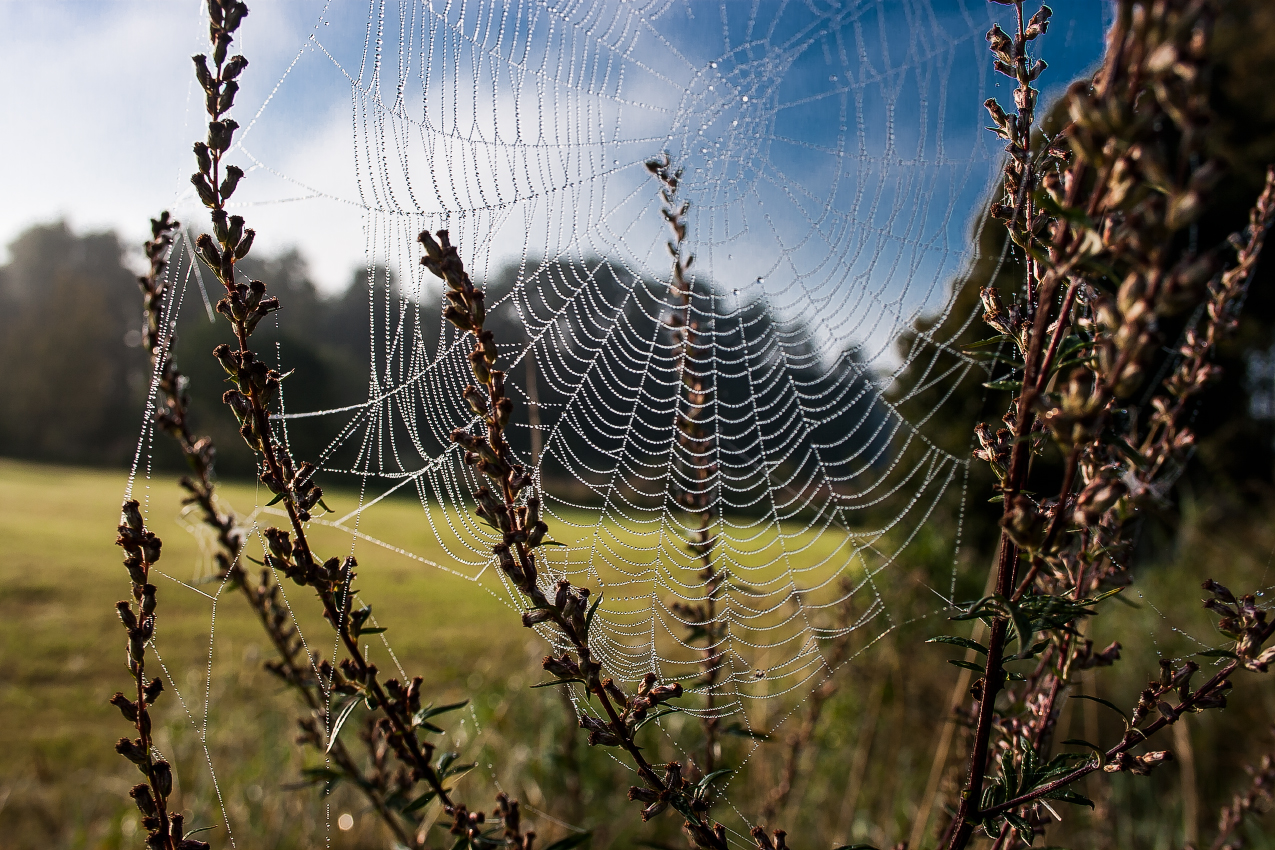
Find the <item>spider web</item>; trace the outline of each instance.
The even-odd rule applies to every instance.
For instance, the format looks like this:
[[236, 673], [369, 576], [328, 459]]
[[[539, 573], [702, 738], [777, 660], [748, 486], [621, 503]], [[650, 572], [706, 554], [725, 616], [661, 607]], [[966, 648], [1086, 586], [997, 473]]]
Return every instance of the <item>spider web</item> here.
[[[322, 173], [287, 174], [249, 132], [238, 143], [257, 177], [255, 202], [352, 203], [361, 213], [369, 279], [369, 397], [351, 408], [284, 413], [283, 426], [316, 417], [332, 436], [321, 462], [323, 485], [360, 491], [357, 508], [316, 521], [454, 573], [522, 607], [490, 555], [496, 537], [472, 513], [476, 479], [447, 436], [474, 423], [460, 392], [471, 380], [468, 342], [442, 321], [439, 290], [418, 263], [417, 232], [446, 226], [486, 300], [515, 408], [509, 431], [514, 451], [535, 474], [555, 546], [541, 550], [549, 574], [604, 594], [593, 625], [595, 653], [611, 676], [632, 683], [648, 672], [689, 684], [688, 712], [749, 724], [749, 703], [807, 692], [835, 671], [824, 654], [828, 642], [857, 629], [871, 642], [911, 618], [942, 610], [952, 591], [939, 587], [921, 612], [902, 569], [919, 548], [946, 550], [955, 573], [960, 534], [936, 541], [928, 519], [944, 504], [962, 504], [967, 458], [941, 451], [926, 436], [942, 405], [909, 422], [897, 404], [934, 387], [954, 387], [974, 364], [939, 373], [932, 367], [945, 342], [922, 333], [906, 352], [897, 343], [921, 317], [947, 317], [951, 282], [976, 258], [970, 227], [1001, 162], [978, 118], [979, 104], [994, 93], [983, 34], [1004, 8], [957, 1], [682, 3], [372, 2], [357, 39], [316, 27], [283, 77], [335, 69], [348, 102], [357, 198], [326, 190]], [[663, 154], [682, 173], [677, 199], [690, 202], [684, 251], [695, 255], [684, 318], [698, 329], [693, 352], [679, 342], [663, 201], [645, 163]], [[445, 562], [359, 531], [360, 521], [388, 499], [414, 493]], [[1055, 78], [1062, 85], [1095, 54], [1106, 11], [1098, 2], [1054, 16]], [[710, 566], [724, 580], [713, 598], [709, 631], [698, 621], [710, 595], [702, 555], [688, 543], [701, 531], [712, 542]], [[679, 439], [688, 414], [707, 429], [703, 441]], [[272, 91], [248, 131], [289, 91], [282, 83]], [[688, 379], [708, 389], [698, 401], [687, 397]], [[1088, 51], [1070, 47], [1078, 30]]]

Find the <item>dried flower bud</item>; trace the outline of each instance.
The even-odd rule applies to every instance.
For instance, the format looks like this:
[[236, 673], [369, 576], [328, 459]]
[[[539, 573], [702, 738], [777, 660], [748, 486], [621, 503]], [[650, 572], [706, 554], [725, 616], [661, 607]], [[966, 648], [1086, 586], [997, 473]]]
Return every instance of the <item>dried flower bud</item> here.
[[477, 381], [481, 384], [490, 385], [491, 381], [491, 373], [489, 368], [489, 364], [480, 348], [475, 348], [471, 353], [469, 357], [472, 370]]
[[249, 64], [247, 59], [241, 55], [236, 55], [231, 57], [224, 67], [221, 75], [222, 79], [227, 81], [235, 79], [243, 70]]
[[513, 403], [511, 399], [507, 397], [502, 397], [497, 402], [495, 408], [496, 417], [495, 424], [501, 431], [507, 427], [513, 408]]
[[1002, 61], [1007, 63], [1012, 61], [1011, 51], [1013, 46], [1013, 42], [1009, 35], [997, 24], [993, 24], [992, 28], [988, 31], [985, 37], [989, 44], [989, 49], [999, 57]]
[[532, 525], [527, 534], [526, 545], [531, 548], [535, 548], [541, 545], [548, 530], [548, 525], [543, 520], [539, 520]]
[[657, 704], [664, 702], [671, 699], [680, 698], [683, 694], [683, 689], [681, 685], [676, 683], [658, 685], [650, 690], [648, 698], [652, 703]]
[[522, 613], [522, 622], [525, 627], [532, 627], [536, 625], [552, 619], [553, 613], [550, 609], [532, 609]]
[[146, 750], [142, 745], [140, 740], [131, 740], [127, 738], [120, 738], [115, 745], [115, 751], [135, 764], [140, 765], [144, 764], [148, 755]]
[[121, 692], [117, 692], [108, 702], [117, 707], [122, 713], [126, 720], [136, 723], [138, 715], [137, 705], [126, 697]]
[[477, 349], [480, 349], [489, 366], [494, 364], [497, 358], [498, 354], [494, 341], [494, 336], [492, 332], [488, 330], [484, 330], [478, 336], [478, 342]]
[[[221, 184], [220, 189], [220, 193], [223, 201], [229, 198], [234, 192], [238, 183], [244, 175], [242, 169], [234, 165], [230, 165], [226, 167], [226, 175]], [[240, 217], [240, 225], [242, 228], [242, 217]], [[237, 240], [228, 247], [233, 247]]]
[[659, 792], [647, 788], [635, 786], [631, 786], [628, 792], [628, 800], [646, 803], [654, 802], [660, 798]]
[[1102, 515], [1114, 505], [1126, 494], [1128, 487], [1119, 480], [1096, 478], [1088, 484], [1076, 498], [1073, 516], [1075, 522], [1079, 525], [1087, 527], [1097, 524]]
[[543, 668], [552, 675], [560, 679], [573, 678], [579, 678], [581, 672], [576, 662], [564, 652], [560, 657], [544, 656], [542, 663]]
[[464, 398], [476, 415], [484, 417], [487, 413], [487, 400], [479, 389], [475, 385], [470, 385], [465, 388], [462, 394]]
[[646, 822], [664, 812], [668, 806], [667, 802], [657, 800], [642, 810], [641, 815], [643, 821]]
[[244, 258], [250, 252], [255, 236], [255, 230], [248, 228], [244, 232], [242, 237], [234, 250], [234, 256], [236, 260]]
[[130, 790], [129, 796], [133, 798], [143, 815], [152, 816], [156, 814], [158, 810], [149, 785], [143, 783], [135, 786]]
[[152, 767], [152, 777], [155, 781], [157, 793], [165, 798], [171, 795], [173, 778], [171, 768], [168, 762], [164, 760], [157, 760]]

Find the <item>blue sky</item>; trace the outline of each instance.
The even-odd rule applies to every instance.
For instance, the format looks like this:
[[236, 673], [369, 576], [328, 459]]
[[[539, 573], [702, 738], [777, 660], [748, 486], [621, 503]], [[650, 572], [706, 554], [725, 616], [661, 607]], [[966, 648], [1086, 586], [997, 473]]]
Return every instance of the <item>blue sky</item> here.
[[[236, 110], [243, 148], [231, 156], [251, 171], [236, 198], [265, 251], [296, 245], [310, 258], [314, 277], [327, 289], [341, 287], [366, 257], [409, 253], [411, 231], [446, 219], [459, 231], [483, 229], [472, 248], [489, 265], [560, 252], [617, 255], [643, 273], [659, 268], [663, 237], [641, 161], [664, 147], [684, 163], [702, 272], [725, 286], [760, 279], [778, 301], [834, 298], [852, 314], [855, 295], [875, 293], [845, 328], [850, 335], [889, 301], [905, 314], [933, 301], [962, 259], [970, 213], [985, 190], [998, 153], [982, 128], [981, 99], [998, 92], [981, 33], [1007, 9], [973, 0], [889, 0], [857, 3], [671, 2], [640, 9], [628, 3], [584, 4], [568, 18], [539, 3], [296, 2], [255, 2], [239, 44], [251, 61]], [[78, 229], [114, 227], [132, 241], [143, 237], [147, 218], [165, 206], [191, 221], [202, 218], [189, 193], [190, 143], [202, 133], [201, 105], [191, 82], [189, 55], [205, 49], [200, 5], [192, 0], [97, 0], [86, 2], [0, 2], [0, 71], [9, 82], [0, 95], [10, 132], [0, 137], [0, 243], [33, 222], [64, 216]], [[1101, 0], [1061, 3], [1042, 46], [1051, 63], [1045, 90], [1058, 90], [1096, 58], [1107, 10]]]

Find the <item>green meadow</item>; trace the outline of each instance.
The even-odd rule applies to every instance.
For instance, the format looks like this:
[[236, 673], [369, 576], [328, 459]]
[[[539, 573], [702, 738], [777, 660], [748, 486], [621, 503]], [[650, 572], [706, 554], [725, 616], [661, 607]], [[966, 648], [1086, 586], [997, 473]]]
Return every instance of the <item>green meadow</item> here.
[[[129, 587], [113, 542], [125, 473], [0, 460], [0, 847], [111, 848], [136, 846], [142, 835], [126, 791], [138, 778], [111, 745], [131, 728], [105, 700], [128, 684], [123, 635], [112, 605]], [[316, 523], [313, 542], [320, 553], [358, 556], [360, 596], [371, 604], [393, 652], [371, 640], [370, 652], [383, 671], [422, 675], [434, 703], [470, 699], [466, 708], [447, 715], [446, 734], [435, 742], [476, 766], [460, 780], [460, 795], [475, 808], [486, 807], [501, 788], [518, 797], [546, 840], [588, 828], [596, 847], [678, 846], [678, 820], [669, 816], [643, 826], [624, 794], [633, 774], [570, 728], [560, 689], [534, 689], [546, 643], [522, 625], [494, 575], [482, 571], [480, 537], [461, 527], [456, 511], [428, 513], [409, 497], [385, 499], [357, 520], [360, 536]], [[304, 768], [322, 765], [322, 755], [295, 747], [295, 700], [261, 667], [270, 650], [239, 592], [210, 582], [210, 557], [202, 531], [183, 517], [175, 479], [138, 480], [134, 495], [148, 504], [148, 522], [164, 541], [156, 649], [169, 687], [158, 707], [157, 747], [177, 766], [178, 806], [215, 846], [243, 848], [385, 847], [380, 828], [351, 789], [338, 786], [329, 797], [297, 784]], [[849, 663], [830, 682], [817, 719], [800, 689], [784, 696], [782, 668], [753, 682], [746, 725], [771, 739], [724, 738], [722, 762], [743, 767], [725, 790], [740, 810], [759, 809], [780, 773], [794, 736], [808, 720], [813, 729], [790, 800], [775, 816], [811, 848], [859, 841], [885, 846], [909, 836], [960, 671], [943, 663], [952, 653], [922, 643], [930, 635], [969, 627], [947, 623], [935, 604], [926, 571], [902, 559], [874, 580], [900, 620], [874, 620], [848, 638]], [[1244, 773], [1204, 784], [1224, 764], [1243, 764], [1257, 755], [1237, 750], [1233, 730], [1267, 722], [1275, 708], [1275, 690], [1267, 678], [1248, 674], [1235, 683], [1252, 694], [1233, 711], [1208, 716], [1167, 745], [1189, 756], [1147, 778], [1125, 777], [1090, 784], [1098, 813], [1070, 808], [1056, 841], [1127, 847], [1177, 848], [1194, 811], [1198, 834], [1210, 834], [1202, 812], [1215, 811], [1244, 780]], [[1267, 526], [1224, 535], [1187, 501], [1178, 538], [1151, 542], [1148, 563], [1116, 616], [1101, 619], [1100, 646], [1116, 638], [1126, 646], [1122, 663], [1153, 676], [1159, 656], [1197, 652], [1215, 638], [1195, 595], [1181, 590], [1209, 574], [1237, 588], [1270, 585], [1275, 536]], [[675, 622], [661, 603], [696, 565], [656, 528], [623, 519], [597, 525], [584, 513], [559, 515], [554, 535], [569, 546], [547, 550], [550, 562], [582, 583], [616, 590], [608, 626], [617, 632]], [[839, 570], [855, 582], [891, 551], [885, 538], [856, 555], [863, 538], [847, 532], [795, 528], [746, 530], [742, 521], [718, 553], [740, 574], [739, 605]], [[641, 742], [655, 760], [684, 759], [703, 743], [694, 717], [673, 715]], [[1065, 705], [1058, 738], [1107, 739], [1119, 734], [1119, 717], [1088, 702]], [[314, 652], [332, 653], [331, 634], [300, 587], [284, 582], [300, 626]], [[763, 644], [769, 628], [796, 610], [787, 603], [751, 619], [752, 609], [738, 611], [740, 645]], [[1124, 705], [1134, 701], [1140, 676], [1128, 672], [1118, 686], [1093, 677], [1085, 688]], [[221, 489], [226, 505], [244, 515], [260, 501], [253, 486], [231, 483]], [[691, 681], [694, 653], [674, 650], [676, 634], [669, 629], [660, 652]], [[750, 656], [762, 671], [794, 651], [781, 643]], [[806, 599], [815, 626], [832, 622], [836, 610], [818, 607], [826, 585]], [[337, 491], [327, 500], [338, 513], [359, 502], [355, 494]], [[1246, 835], [1250, 848], [1273, 845], [1256, 821]], [[868, 586], [847, 615], [868, 613], [876, 592]], [[953, 757], [942, 772], [940, 791], [955, 782], [961, 767]], [[723, 803], [721, 818], [743, 825]], [[929, 558], [924, 541], [908, 554]], [[339, 828], [348, 813], [355, 828]]]
[[[24, 846], [113, 847], [132, 844], [139, 828], [125, 794], [135, 779], [111, 745], [130, 729], [106, 698], [127, 685], [123, 635], [112, 603], [128, 590], [114, 536], [126, 473], [0, 461], [0, 678], [0, 749], [0, 826]], [[354, 553], [359, 560], [357, 590], [386, 631], [384, 646], [372, 639], [370, 651], [382, 670], [423, 676], [435, 703], [473, 698], [465, 710], [451, 715], [450, 744], [471, 759], [500, 752], [501, 766], [469, 776], [481, 807], [495, 791], [502, 770], [525, 802], [582, 823], [582, 806], [613, 781], [630, 782], [605, 754], [589, 752], [567, 732], [562, 695], [528, 686], [544, 677], [538, 662], [547, 645], [522, 625], [494, 575], [483, 570], [479, 536], [460, 518], [433, 507], [428, 514], [413, 496], [384, 499], [339, 528], [315, 522], [311, 542], [322, 555]], [[318, 757], [292, 747], [293, 697], [260, 668], [271, 650], [239, 591], [219, 585], [212, 574], [211, 541], [206, 530], [184, 515], [175, 477], [137, 478], [133, 492], [164, 545], [158, 568], [159, 620], [155, 648], [168, 689], [159, 704], [158, 747], [177, 765], [181, 802], [194, 822], [224, 836], [222, 808], [241, 831], [235, 846], [312, 846], [330, 835], [336, 846], [379, 846], [378, 828], [371, 817], [346, 834], [334, 826], [342, 807], [362, 818], [357, 798], [342, 788], [325, 800], [312, 789], [288, 790]], [[550, 566], [585, 584], [615, 588], [617, 600], [609, 625], [619, 631], [663, 617], [670, 663], [693, 679], [697, 653], [677, 647], [675, 619], [655, 600], [685, 591], [700, 567], [659, 528], [623, 520], [597, 525], [586, 512], [559, 513], [554, 536], [567, 546], [545, 548]], [[725, 534], [719, 557], [745, 578], [731, 591], [743, 599], [738, 637], [750, 644], [797, 609], [761, 603], [819, 572], [826, 575], [805, 601], [815, 607], [839, 591], [829, 577], [846, 565], [861, 573], [854, 539], [840, 530], [749, 528], [743, 522]], [[331, 655], [331, 633], [302, 589], [285, 580], [283, 588], [311, 651]], [[218, 489], [223, 505], [244, 519], [261, 500], [253, 485], [231, 482]], [[674, 716], [651, 746], [673, 751], [674, 740], [695, 744], [699, 725]], [[761, 729], [791, 711], [791, 701], [762, 700], [748, 721]], [[579, 788], [554, 763], [563, 744], [585, 779]], [[754, 655], [760, 668], [797, 650], [783, 641]], [[356, 494], [337, 491], [325, 497], [337, 516], [359, 502]], [[754, 739], [726, 743], [742, 758], [764, 759]], [[764, 696], [773, 685], [760, 673], [750, 692]], [[603, 837], [613, 825], [605, 816], [588, 825]], [[259, 526], [281, 522], [268, 511], [255, 517]], [[626, 812], [622, 799], [605, 798], [606, 806]], [[833, 611], [812, 610], [831, 626]]]

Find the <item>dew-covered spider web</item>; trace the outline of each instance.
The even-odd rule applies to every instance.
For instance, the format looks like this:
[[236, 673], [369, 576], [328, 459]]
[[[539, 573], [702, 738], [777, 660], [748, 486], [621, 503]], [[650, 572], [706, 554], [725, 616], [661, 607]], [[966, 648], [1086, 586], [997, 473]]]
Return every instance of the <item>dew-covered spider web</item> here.
[[[265, 90], [230, 158], [251, 167], [243, 189], [250, 224], [271, 209], [357, 210], [366, 257], [372, 346], [367, 401], [333, 410], [286, 410], [284, 427], [321, 427], [331, 440], [319, 461], [321, 485], [362, 495], [315, 522], [347, 531], [363, 571], [375, 570], [377, 545], [418, 557], [421, 570], [446, 569], [522, 608], [490, 554], [497, 536], [474, 515], [472, 493], [480, 484], [448, 434], [476, 424], [460, 393], [471, 380], [468, 340], [444, 323], [439, 285], [419, 264], [418, 231], [447, 228], [475, 282], [487, 288], [488, 314], [515, 404], [509, 439], [521, 462], [534, 470], [554, 545], [540, 550], [549, 574], [604, 595], [592, 626], [595, 651], [610, 675], [631, 684], [649, 672], [687, 684], [686, 711], [748, 726], [749, 704], [787, 694], [798, 698], [835, 672], [825, 647], [846, 632], [862, 631], [864, 646], [910, 619], [943, 610], [955, 578], [933, 584], [921, 610], [909, 560], [938, 551], [956, 571], [960, 522], [933, 532], [935, 511], [960, 513], [968, 459], [933, 446], [928, 430], [944, 422], [946, 393], [975, 365], [933, 368], [946, 339], [924, 332], [898, 344], [922, 316], [947, 329], [953, 283], [975, 259], [977, 216], [1000, 167], [1001, 153], [983, 128], [982, 101], [998, 94], [983, 34], [1013, 9], [971, 0], [864, 0], [860, 2], [374, 2], [363, 15], [323, 8], [276, 87]], [[346, 116], [348, 154], [340, 180], [325, 167], [287, 166], [289, 104], [319, 100]], [[1097, 0], [1057, 9], [1048, 38], [1051, 84], [1060, 88], [1098, 55], [1107, 8]], [[680, 176], [675, 205], [688, 202], [683, 255], [694, 254], [685, 297], [673, 287], [666, 203], [646, 163], [664, 158]], [[390, 501], [414, 498], [435, 546], [428, 556], [365, 523]], [[919, 417], [900, 413], [900, 404], [923, 394], [937, 401]]]

